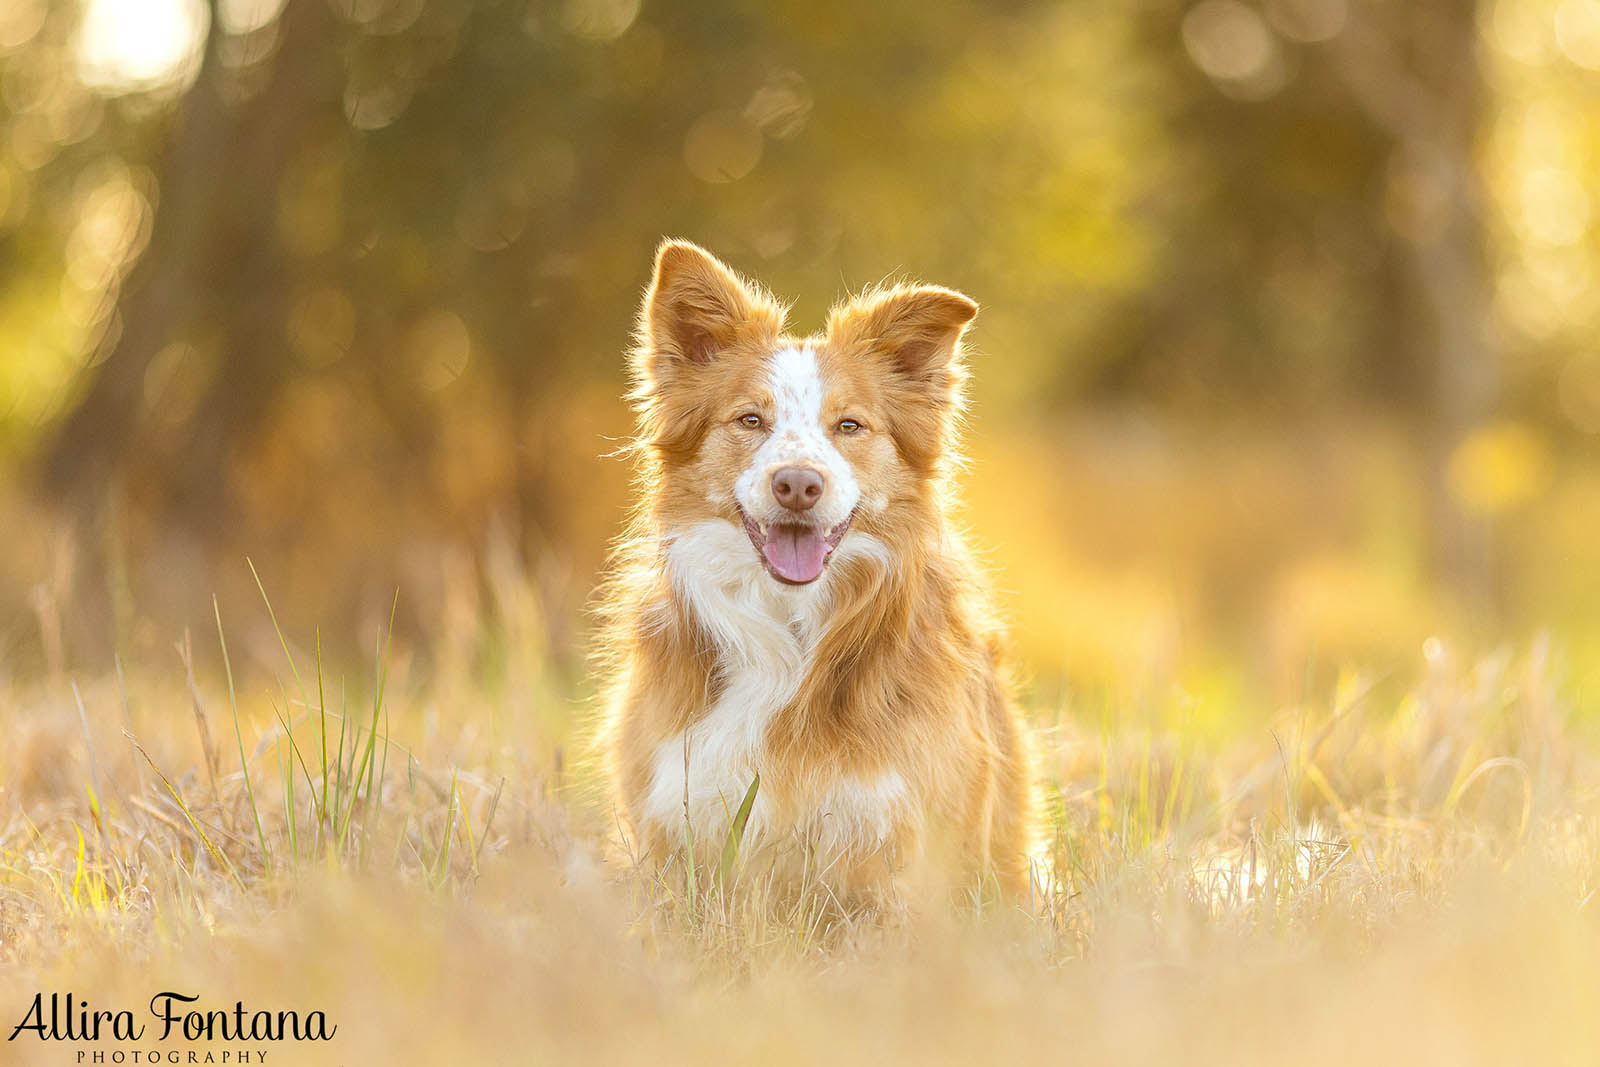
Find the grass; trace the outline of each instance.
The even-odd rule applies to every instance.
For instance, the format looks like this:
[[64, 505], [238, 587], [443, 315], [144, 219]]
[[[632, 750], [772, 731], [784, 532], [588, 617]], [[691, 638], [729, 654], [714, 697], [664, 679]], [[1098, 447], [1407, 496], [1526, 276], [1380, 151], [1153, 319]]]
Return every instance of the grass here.
[[[1441, 647], [1383, 680], [1352, 673], [1269, 719], [1196, 713], [1204, 728], [1086, 695], [1030, 708], [1048, 806], [1050, 887], [1030, 912], [992, 905], [844, 908], [816, 887], [783, 895], [740, 876], [736, 834], [717, 868], [691, 880], [655, 877], [630, 863], [583, 768], [567, 757], [581, 736], [576, 712], [554, 714], [519, 675], [472, 684], [470, 669], [423, 679], [391, 668], [390, 636], [381, 637], [367, 681], [347, 680], [280, 630], [266, 605], [276, 652], [235, 660], [217, 612], [215, 643], [184, 640], [173, 666], [142, 664], [97, 678], [48, 678], [0, 692], [8, 740], [0, 754], [0, 1030], [9, 1035], [38, 992], [73, 992], [96, 1008], [137, 1012], [164, 988], [200, 995], [203, 1007], [324, 1011], [338, 1032], [327, 1044], [253, 1044], [281, 1063], [1044, 1062], [1103, 1063], [1592, 1063], [1600, 1061], [1600, 829], [1600, 743], [1547, 644], [1460, 661]], [[220, 1049], [225, 1045], [43, 1043], [27, 1032], [0, 1047], [0, 1062], [66, 1064], [81, 1050]], [[226, 757], [212, 739], [233, 732]]]

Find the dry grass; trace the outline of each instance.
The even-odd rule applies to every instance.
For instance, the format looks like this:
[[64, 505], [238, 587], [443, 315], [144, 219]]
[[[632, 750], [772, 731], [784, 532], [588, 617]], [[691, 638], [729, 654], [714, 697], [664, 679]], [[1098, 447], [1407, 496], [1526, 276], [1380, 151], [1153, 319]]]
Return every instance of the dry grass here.
[[[0, 693], [7, 735], [0, 757], [0, 1016], [8, 1035], [39, 991], [71, 991], [98, 1007], [136, 1010], [164, 988], [200, 995], [206, 1007], [324, 1010], [339, 1029], [331, 1044], [265, 1046], [273, 1063], [581, 1062], [1574, 1063], [1600, 1060], [1600, 932], [1592, 899], [1600, 850], [1600, 746], [1543, 646], [1460, 665], [1435, 645], [1410, 682], [1345, 677], [1336, 691], [1276, 715], [1270, 729], [1187, 729], [1102, 700], [1036, 710], [1040, 771], [1051, 792], [1053, 889], [1032, 912], [927, 905], [853, 913], [813, 894], [777, 900], [760, 885], [688, 892], [630, 869], [607, 844], [607, 820], [572, 758], [576, 720], [535, 663], [475, 688], [466, 669], [423, 681], [379, 670], [361, 680], [331, 676], [312, 650], [277, 650], [274, 683], [259, 648], [241, 665], [236, 708], [215, 638], [173, 663], [89, 681], [60, 677]], [[0, 1060], [62, 1065], [84, 1050], [206, 1051], [205, 1044], [43, 1044], [27, 1033], [0, 1047]]]

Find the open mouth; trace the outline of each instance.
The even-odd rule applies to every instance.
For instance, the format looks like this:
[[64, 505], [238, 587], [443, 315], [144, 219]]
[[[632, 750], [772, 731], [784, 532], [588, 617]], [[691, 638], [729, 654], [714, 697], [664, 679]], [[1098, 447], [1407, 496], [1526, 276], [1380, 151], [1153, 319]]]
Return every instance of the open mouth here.
[[832, 529], [795, 523], [776, 522], [763, 527], [740, 509], [745, 531], [772, 577], [788, 584], [803, 585], [815, 581], [821, 574], [828, 559], [847, 531], [854, 516], [853, 512]]

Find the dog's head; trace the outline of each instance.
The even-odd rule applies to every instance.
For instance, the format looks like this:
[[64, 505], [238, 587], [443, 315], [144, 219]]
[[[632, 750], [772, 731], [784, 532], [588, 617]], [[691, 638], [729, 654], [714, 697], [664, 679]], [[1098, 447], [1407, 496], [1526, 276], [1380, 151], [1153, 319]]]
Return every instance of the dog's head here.
[[931, 286], [898, 286], [867, 293], [834, 309], [823, 335], [797, 339], [784, 332], [784, 310], [766, 291], [741, 279], [709, 253], [688, 242], [668, 241], [660, 249], [641, 313], [632, 369], [642, 438], [659, 459], [658, 514], [666, 526], [704, 521], [709, 513], [743, 528], [772, 578], [799, 586], [815, 581], [854, 522], [871, 523], [898, 502], [916, 498], [939, 472], [962, 398], [961, 336], [978, 305], [958, 292]]

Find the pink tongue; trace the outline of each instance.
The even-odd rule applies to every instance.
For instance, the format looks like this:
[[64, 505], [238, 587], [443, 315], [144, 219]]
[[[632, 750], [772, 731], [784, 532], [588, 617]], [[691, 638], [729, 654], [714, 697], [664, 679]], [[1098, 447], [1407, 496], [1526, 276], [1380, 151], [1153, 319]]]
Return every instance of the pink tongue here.
[[819, 532], [806, 528], [774, 524], [770, 529], [762, 550], [765, 557], [779, 576], [788, 581], [796, 583], [809, 583], [820, 575], [829, 548]]

